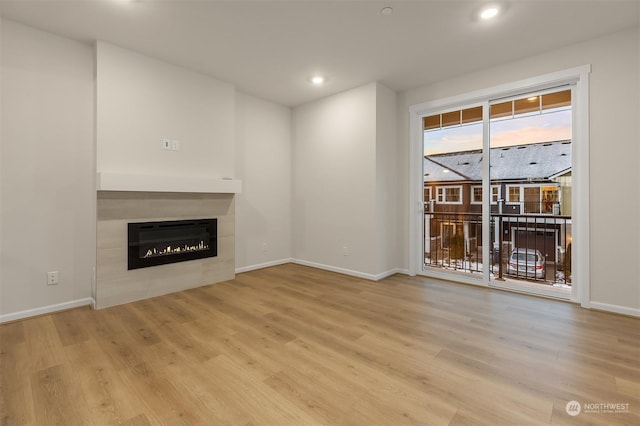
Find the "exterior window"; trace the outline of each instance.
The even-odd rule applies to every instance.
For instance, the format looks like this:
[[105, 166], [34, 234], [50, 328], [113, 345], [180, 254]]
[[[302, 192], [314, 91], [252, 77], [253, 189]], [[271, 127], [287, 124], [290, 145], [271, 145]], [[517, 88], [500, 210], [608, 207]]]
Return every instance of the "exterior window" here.
[[540, 187], [524, 187], [524, 213], [540, 213]]
[[507, 202], [512, 203], [519, 203], [520, 201], [520, 187], [518, 186], [508, 186], [507, 189], [508, 193], [508, 197]]
[[432, 200], [432, 188], [429, 186], [428, 186], [424, 188], [424, 201], [427, 202], [431, 200]]
[[500, 186], [492, 186], [491, 189], [491, 204], [497, 204], [497, 203], [500, 198]]
[[[471, 204], [481, 204], [483, 199], [482, 192], [482, 186], [474, 186], [471, 190]], [[500, 197], [500, 186], [496, 185], [491, 185], [491, 204], [497, 204], [498, 200]]]
[[462, 204], [462, 186], [454, 186], [450, 187], [437, 187], [437, 202], [445, 204]]
[[481, 204], [482, 202], [482, 187], [480, 186], [473, 186], [471, 190], [471, 203], [474, 204]]
[[541, 187], [542, 193], [542, 213], [549, 214], [560, 214], [560, 200], [558, 188], [557, 186], [552, 186], [550, 187]]
[[532, 185], [519, 185], [507, 186], [508, 196], [507, 202], [511, 204], [520, 204], [522, 209], [522, 213], [527, 214], [559, 214], [560, 208], [558, 186], [542, 186], [537, 183]]

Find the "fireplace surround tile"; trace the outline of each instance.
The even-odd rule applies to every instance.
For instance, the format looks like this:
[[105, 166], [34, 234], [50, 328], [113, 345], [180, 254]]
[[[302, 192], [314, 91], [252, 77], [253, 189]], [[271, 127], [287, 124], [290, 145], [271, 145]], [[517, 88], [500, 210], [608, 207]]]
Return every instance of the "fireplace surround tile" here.
[[[130, 274], [128, 273], [126, 260], [127, 252], [126, 246], [120, 246], [120, 247], [101, 249], [98, 252], [96, 267], [96, 277], [99, 284], [103, 284], [111, 280], [127, 279], [126, 278], [139, 280], [145, 277], [141, 274]], [[122, 261], [123, 257], [125, 258], [125, 262]]]
[[[99, 191], [97, 197], [97, 242], [95, 299], [97, 308], [102, 308], [232, 279], [235, 277], [235, 199], [233, 194], [162, 193]], [[214, 257], [133, 270], [127, 270], [127, 226], [128, 222], [149, 221], [181, 220], [207, 217], [218, 219], [218, 255]]]
[[150, 211], [148, 198], [142, 193], [108, 192], [98, 192], [97, 205], [97, 217], [98, 221], [105, 220], [143, 218], [150, 216]]
[[[150, 193], [148, 203], [150, 213], [157, 212], [162, 212], [162, 215], [168, 217], [196, 217], [206, 211], [206, 207], [203, 199], [195, 198], [189, 198], [187, 194], [179, 194], [181, 193], [172, 194], [171, 198], [164, 196], [165, 194]], [[231, 197], [228, 197], [220, 202], [215, 211], [228, 211], [231, 203]]]
[[97, 306], [98, 309], [102, 308], [127, 303], [130, 301], [142, 300], [153, 296], [148, 295], [147, 289], [141, 286], [129, 286], [130, 279], [121, 279], [119, 280], [112, 280], [107, 283], [103, 283], [100, 296], [101, 300], [101, 306]]
[[[145, 268], [149, 270], [149, 277], [154, 289], [164, 293], [179, 291], [194, 287], [203, 285], [203, 275], [204, 269], [200, 267], [194, 267], [189, 263], [197, 261], [191, 261], [189, 262], [184, 262], [167, 265], [161, 265], [157, 267]], [[210, 282], [205, 284], [211, 284]]]
[[122, 247], [122, 235], [127, 232], [127, 222], [123, 220], [99, 220], [97, 223], [97, 249], [104, 249]]

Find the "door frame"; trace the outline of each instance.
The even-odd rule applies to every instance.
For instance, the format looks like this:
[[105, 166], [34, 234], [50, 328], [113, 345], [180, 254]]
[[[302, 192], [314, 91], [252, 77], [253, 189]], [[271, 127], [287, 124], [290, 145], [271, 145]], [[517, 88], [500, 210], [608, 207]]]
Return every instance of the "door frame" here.
[[[473, 104], [483, 106], [483, 150], [489, 149], [489, 102], [523, 93], [542, 90], [556, 86], [572, 84], [572, 141], [578, 141], [572, 144], [572, 205], [573, 241], [580, 244], [573, 244], [572, 268], [573, 282], [571, 300], [586, 308], [590, 307], [590, 253], [589, 218], [589, 80], [591, 64], [563, 70], [474, 91], [464, 94], [416, 104], [409, 107], [410, 138], [409, 159], [409, 253], [409, 275], [421, 275], [489, 287], [489, 270], [485, 267], [481, 278], [454, 275], [439, 271], [424, 270], [424, 254], [422, 254], [424, 218], [423, 186], [423, 133], [422, 118], [446, 110]], [[489, 194], [483, 194], [483, 221], [489, 222], [490, 199]], [[489, 188], [489, 161], [483, 161], [484, 188]], [[483, 226], [483, 240], [490, 241], [489, 226]], [[489, 250], [483, 252], [483, 264], [489, 264]]]

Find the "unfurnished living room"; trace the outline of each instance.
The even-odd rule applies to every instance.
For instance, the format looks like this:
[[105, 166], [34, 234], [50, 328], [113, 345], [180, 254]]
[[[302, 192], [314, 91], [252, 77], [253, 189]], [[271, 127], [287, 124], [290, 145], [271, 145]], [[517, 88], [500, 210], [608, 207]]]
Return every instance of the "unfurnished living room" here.
[[640, 425], [640, 13], [638, 0], [245, 1], [189, 0], [0, 0], [0, 425], [543, 425]]

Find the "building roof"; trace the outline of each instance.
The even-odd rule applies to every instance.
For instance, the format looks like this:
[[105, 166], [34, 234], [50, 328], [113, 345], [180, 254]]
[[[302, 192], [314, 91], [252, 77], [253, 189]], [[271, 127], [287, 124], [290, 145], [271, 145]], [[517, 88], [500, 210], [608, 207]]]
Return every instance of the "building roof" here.
[[434, 161], [429, 158], [431, 157], [425, 157], [424, 162], [424, 181], [464, 181], [471, 180], [466, 176], [462, 175], [442, 164]]
[[[500, 147], [490, 149], [491, 180], [534, 180], [549, 179], [566, 173], [571, 170], [571, 139], [552, 142], [546, 142]], [[482, 165], [483, 155], [481, 150], [466, 151], [431, 155], [424, 157], [424, 182], [452, 181], [482, 181]]]

